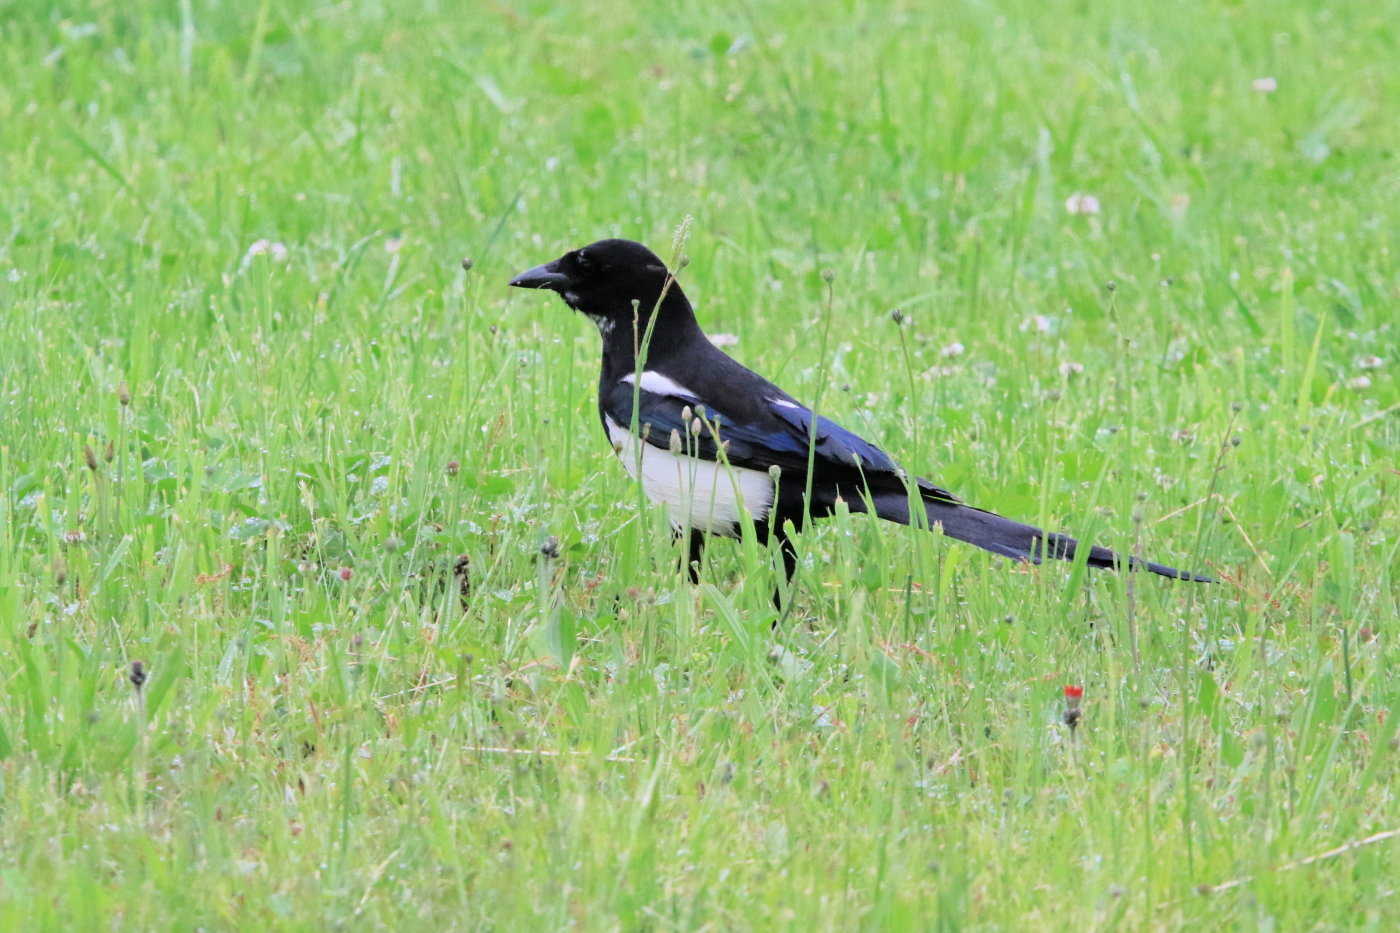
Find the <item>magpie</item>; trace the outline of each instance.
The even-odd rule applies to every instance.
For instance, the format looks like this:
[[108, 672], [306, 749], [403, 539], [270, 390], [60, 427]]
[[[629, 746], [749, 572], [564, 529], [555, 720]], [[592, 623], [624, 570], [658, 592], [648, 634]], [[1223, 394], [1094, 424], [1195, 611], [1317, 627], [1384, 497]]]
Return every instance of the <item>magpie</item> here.
[[[666, 505], [675, 536], [688, 538], [687, 570], [696, 582], [706, 536], [740, 537], [743, 514], [750, 516], [760, 540], [776, 539], [790, 585], [798, 560], [788, 529], [802, 530], [806, 519], [830, 516], [843, 501], [852, 512], [869, 512], [894, 523], [911, 524], [911, 503], [924, 513], [916, 519], [946, 535], [1009, 558], [1037, 563], [1046, 558], [1073, 561], [1081, 545], [1066, 535], [1048, 532], [970, 505], [924, 478], [910, 478], [886, 452], [805, 406], [783, 390], [731, 358], [708, 340], [672, 271], [645, 245], [624, 239], [604, 239], [523, 272], [509, 282], [514, 287], [551, 290], [597, 325], [603, 344], [598, 399], [600, 421], [615, 452], [652, 501]], [[1213, 582], [1211, 578], [1090, 545], [1087, 564], [1094, 567], [1140, 569], [1179, 580]]]

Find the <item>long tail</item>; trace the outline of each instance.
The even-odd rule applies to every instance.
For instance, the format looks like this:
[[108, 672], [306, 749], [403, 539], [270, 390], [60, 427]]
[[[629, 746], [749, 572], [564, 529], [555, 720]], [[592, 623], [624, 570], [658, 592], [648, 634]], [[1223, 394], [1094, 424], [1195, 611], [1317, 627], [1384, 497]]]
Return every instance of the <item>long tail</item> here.
[[[923, 501], [929, 525], [940, 527], [945, 535], [1009, 558], [1039, 563], [1046, 558], [1073, 561], [1080, 545], [1078, 541], [1063, 534], [1046, 532], [1033, 526], [1014, 521], [991, 512], [939, 497], [925, 494]], [[1089, 544], [1088, 566], [1116, 569], [1124, 566], [1182, 580], [1207, 583], [1215, 582], [1214, 578], [1131, 557], [1121, 556], [1106, 548]], [[874, 511], [880, 518], [909, 525], [909, 502], [906, 493], [880, 493], [873, 498]]]

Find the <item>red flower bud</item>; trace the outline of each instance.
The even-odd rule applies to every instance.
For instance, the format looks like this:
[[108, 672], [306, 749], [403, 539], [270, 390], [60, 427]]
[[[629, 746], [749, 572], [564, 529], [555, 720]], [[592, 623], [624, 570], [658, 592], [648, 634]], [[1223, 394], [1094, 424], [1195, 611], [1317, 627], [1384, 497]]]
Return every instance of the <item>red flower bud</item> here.
[[1084, 692], [1083, 685], [1071, 685], [1064, 686], [1064, 692], [1066, 703], [1066, 708], [1063, 715], [1063, 720], [1073, 732], [1083, 717], [1083, 712], [1079, 706]]

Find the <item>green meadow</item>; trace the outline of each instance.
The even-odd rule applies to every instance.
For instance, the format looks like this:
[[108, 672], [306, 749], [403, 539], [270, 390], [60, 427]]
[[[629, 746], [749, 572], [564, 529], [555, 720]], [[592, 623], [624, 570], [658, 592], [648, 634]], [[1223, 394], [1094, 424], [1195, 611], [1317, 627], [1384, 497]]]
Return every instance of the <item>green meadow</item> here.
[[[774, 2], [103, 0], [0, 0], [0, 928], [32, 930], [886, 930], [1395, 929], [1400, 923], [1400, 629], [1400, 120], [1400, 7], [1394, 2]], [[596, 415], [598, 332], [553, 295], [506, 288], [515, 273], [606, 235], [642, 240], [673, 264], [705, 327], [738, 359], [972, 503], [1222, 580], [1212, 585], [1006, 561], [934, 534], [843, 514], [804, 533], [795, 601], [780, 621], [771, 603], [776, 557], [756, 538], [711, 544], [699, 586], [682, 579], [665, 519], [617, 464]], [[1064, 722], [1069, 684], [1085, 689], [1077, 728]]]

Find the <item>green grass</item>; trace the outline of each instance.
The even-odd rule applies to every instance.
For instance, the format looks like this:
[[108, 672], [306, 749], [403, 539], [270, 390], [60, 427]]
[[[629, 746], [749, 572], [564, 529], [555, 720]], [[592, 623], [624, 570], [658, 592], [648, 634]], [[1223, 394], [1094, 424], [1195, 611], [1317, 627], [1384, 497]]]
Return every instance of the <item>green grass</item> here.
[[[490, 3], [0, 2], [0, 771], [0, 927], [31, 929], [894, 929], [1395, 928], [1400, 838], [1298, 862], [1400, 825], [1396, 663], [1400, 458], [1398, 13], [1395, 3], [980, 3]], [[1009, 563], [931, 535], [845, 516], [806, 535], [794, 616], [773, 632], [771, 556], [755, 541], [713, 544], [701, 587], [679, 581], [665, 524], [615, 463], [595, 416], [597, 333], [553, 298], [506, 289], [511, 274], [604, 235], [642, 239], [667, 256], [686, 217], [684, 283], [709, 331], [736, 334], [735, 356], [973, 502], [1228, 579], [1216, 587]], [[1061, 722], [1064, 683], [1085, 684], [1085, 719], [1073, 736]], [[126, 672], [139, 659], [151, 672], [139, 705]], [[1073, 194], [1096, 196], [1100, 214], [1067, 212]]]

